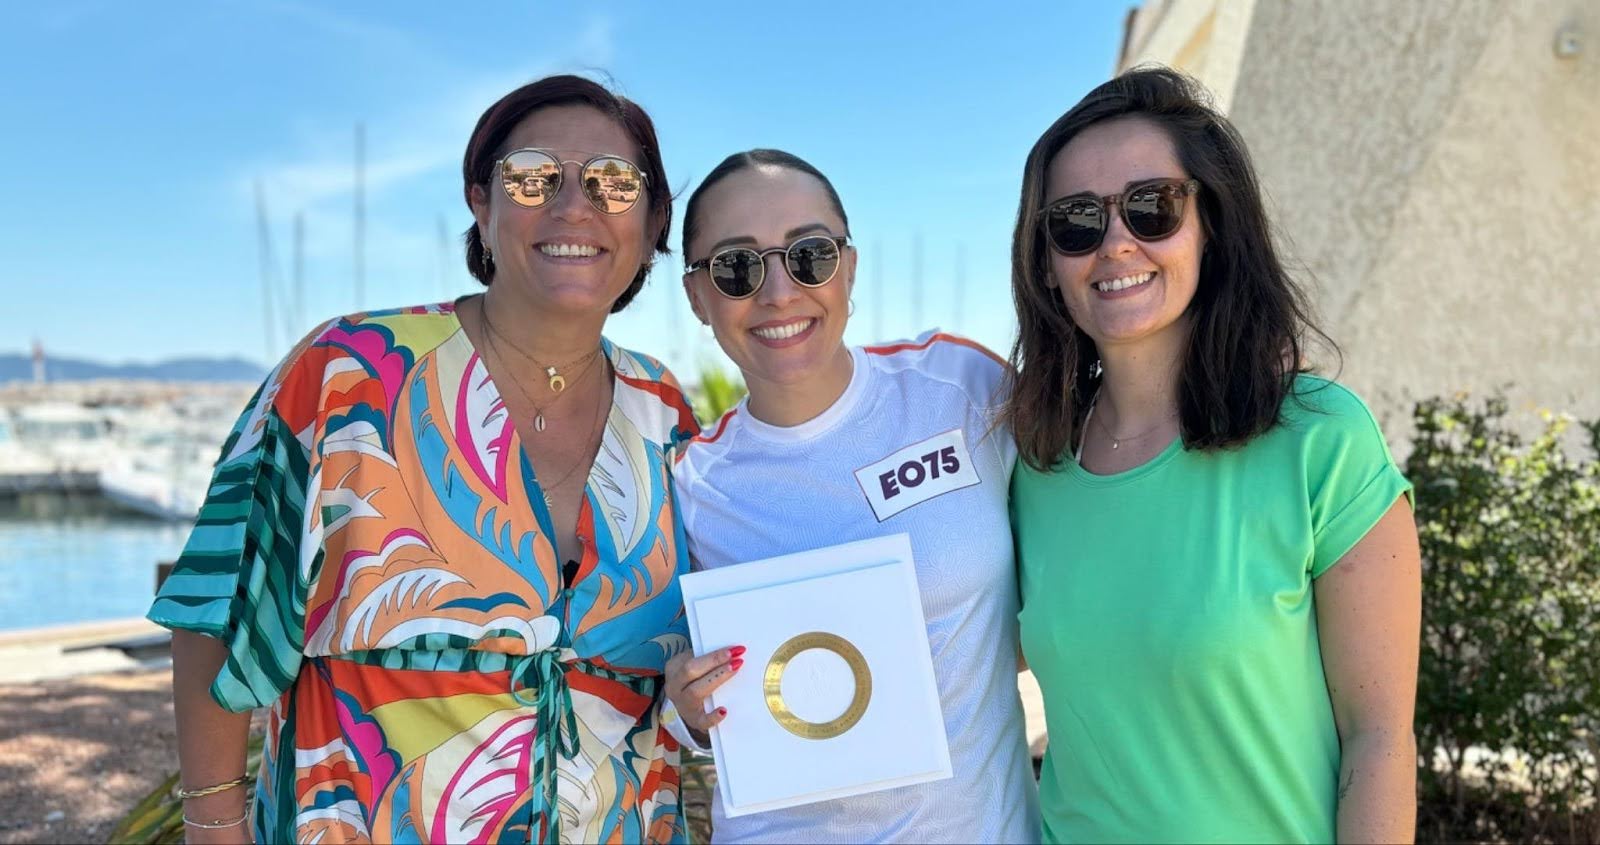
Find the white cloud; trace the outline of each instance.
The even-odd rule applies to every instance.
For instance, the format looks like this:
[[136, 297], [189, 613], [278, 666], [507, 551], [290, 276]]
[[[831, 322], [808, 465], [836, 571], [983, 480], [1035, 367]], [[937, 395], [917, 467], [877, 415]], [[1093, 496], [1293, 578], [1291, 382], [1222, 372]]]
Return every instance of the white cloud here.
[[[526, 67], [478, 75], [427, 98], [396, 96], [395, 104], [380, 115], [364, 120], [366, 135], [365, 187], [369, 203], [388, 189], [421, 176], [457, 167], [467, 139], [481, 112], [502, 95], [533, 79], [559, 71], [599, 73], [615, 53], [613, 28], [608, 18], [591, 18], [572, 41], [569, 56]], [[313, 128], [299, 139], [293, 152], [248, 164], [233, 178], [237, 195], [249, 200], [259, 179], [272, 206], [283, 210], [310, 209], [335, 201], [350, 207], [354, 188], [354, 135], [356, 119], [346, 126]], [[367, 40], [411, 44], [406, 34], [283, 2], [278, 6], [320, 21], [321, 25]]]
[[[475, 289], [460, 260], [459, 232], [468, 222], [454, 176], [469, 134], [484, 109], [507, 92], [531, 80], [556, 72], [580, 72], [614, 85], [602, 72], [615, 54], [613, 26], [606, 18], [591, 18], [570, 39], [566, 56], [486, 73], [432, 67], [421, 77], [411, 72], [395, 79], [394, 97], [365, 117], [366, 272], [361, 309], [433, 300]], [[274, 296], [281, 322], [291, 322], [283, 310], [291, 293], [293, 216], [304, 215], [306, 289], [298, 324], [358, 309], [353, 288], [354, 117], [345, 125], [331, 126], [291, 117], [286, 122], [307, 128], [292, 133], [288, 151], [258, 158], [236, 170], [231, 180], [240, 208], [253, 208], [255, 184], [259, 179], [267, 206], [276, 277]], [[391, 51], [421, 50], [406, 34], [286, 1], [274, 7], [324, 29]], [[445, 249], [441, 257], [437, 220], [441, 211], [448, 213]], [[418, 93], [415, 79], [455, 80]]]

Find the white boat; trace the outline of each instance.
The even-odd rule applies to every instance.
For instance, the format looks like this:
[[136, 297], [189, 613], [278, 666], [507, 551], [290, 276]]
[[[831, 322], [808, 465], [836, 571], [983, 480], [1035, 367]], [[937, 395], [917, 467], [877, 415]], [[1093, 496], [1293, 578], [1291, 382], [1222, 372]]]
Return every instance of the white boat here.
[[124, 510], [167, 521], [193, 521], [208, 489], [214, 457], [229, 429], [226, 413], [197, 403], [176, 407], [159, 405], [112, 407], [90, 407], [70, 402], [53, 401], [27, 405], [0, 412], [0, 489], [100, 492], [105, 499]]
[[13, 411], [11, 423], [13, 435], [22, 448], [44, 463], [48, 470], [61, 473], [94, 471], [103, 463], [111, 426], [105, 414], [77, 404], [66, 402], [47, 402], [21, 406]]
[[204, 499], [208, 478], [194, 478], [193, 472], [175, 473], [166, 468], [136, 465], [102, 470], [99, 477], [100, 491], [107, 500], [124, 509], [165, 521], [184, 522], [194, 520]]
[[215, 454], [227, 433], [225, 418], [197, 418], [182, 416], [165, 407], [124, 412], [116, 415], [115, 445], [100, 468], [99, 481], [103, 497], [130, 511], [169, 521], [191, 521], [196, 517], [209, 487]]

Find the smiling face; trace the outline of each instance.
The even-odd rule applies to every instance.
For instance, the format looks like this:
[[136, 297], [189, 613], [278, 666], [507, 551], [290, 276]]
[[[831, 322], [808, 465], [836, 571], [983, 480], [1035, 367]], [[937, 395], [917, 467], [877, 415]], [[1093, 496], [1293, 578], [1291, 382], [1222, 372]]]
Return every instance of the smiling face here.
[[[614, 215], [601, 213], [586, 196], [577, 165], [564, 164], [562, 186], [553, 199], [534, 209], [521, 206], [506, 195], [498, 169], [487, 185], [471, 187], [472, 209], [486, 246], [492, 251], [495, 268], [494, 286], [500, 294], [513, 292], [548, 311], [605, 315], [632, 282], [648, 255], [661, 225], [659, 212], [652, 208], [646, 191], [629, 211]], [[584, 162], [598, 155], [614, 155], [639, 163], [642, 153], [620, 124], [600, 111], [586, 105], [562, 105], [537, 109], [518, 123], [501, 147], [501, 153], [527, 147], [545, 149], [562, 160]]]
[[[1118, 213], [1113, 213], [1101, 247], [1084, 256], [1065, 256], [1049, 248], [1050, 284], [1056, 288], [1072, 319], [1104, 352], [1110, 347], [1140, 343], [1169, 332], [1186, 330], [1184, 315], [1197, 290], [1201, 255], [1205, 240], [1195, 201], [1185, 202], [1184, 217], [1177, 231], [1165, 239], [1147, 243], [1132, 236]], [[1082, 131], [1053, 158], [1046, 172], [1046, 202], [1086, 192], [1099, 196], [1119, 195], [1131, 184], [1158, 178], [1188, 178], [1166, 133], [1150, 121], [1139, 117], [1124, 117], [1096, 124]]]
[[[753, 395], [773, 387], [806, 387], [837, 376], [843, 342], [856, 263], [855, 249], [846, 246], [833, 279], [818, 288], [800, 286], [791, 278], [780, 253], [765, 257], [765, 282], [755, 294], [743, 299], [729, 299], [718, 292], [704, 268], [685, 276], [684, 285], [696, 316], [711, 326], [723, 351], [738, 365]], [[731, 174], [707, 190], [698, 203], [695, 237], [685, 258], [691, 264], [728, 247], [747, 247], [759, 251], [785, 247], [804, 235], [844, 236], [846, 228], [822, 184], [810, 174], [774, 165], [759, 165]]]

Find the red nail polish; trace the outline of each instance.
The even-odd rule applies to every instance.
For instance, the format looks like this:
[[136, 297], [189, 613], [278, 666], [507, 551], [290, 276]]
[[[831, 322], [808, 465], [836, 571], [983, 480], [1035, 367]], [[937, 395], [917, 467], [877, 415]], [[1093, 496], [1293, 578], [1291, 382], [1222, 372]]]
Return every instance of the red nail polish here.
[[732, 670], [737, 670], [745, 663], [741, 658], [736, 658], [731, 661], [730, 665]]
[[726, 716], [727, 712], [726, 707], [719, 707], [717, 712], [721, 716]]
[[735, 658], [739, 657], [747, 651], [746, 647], [741, 645], [729, 648], [730, 656]]

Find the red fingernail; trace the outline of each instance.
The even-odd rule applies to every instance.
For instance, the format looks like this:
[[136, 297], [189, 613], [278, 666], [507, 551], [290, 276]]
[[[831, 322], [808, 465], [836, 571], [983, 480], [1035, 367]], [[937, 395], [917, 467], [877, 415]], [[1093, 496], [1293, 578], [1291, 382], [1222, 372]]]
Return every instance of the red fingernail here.
[[720, 716], [726, 716], [728, 710], [724, 707], [719, 707], [717, 711]]
[[730, 656], [737, 658], [747, 651], [745, 646], [740, 645], [732, 647], [729, 650]]
[[736, 658], [731, 661], [730, 665], [732, 670], [737, 670], [743, 665], [744, 661], [740, 658]]

